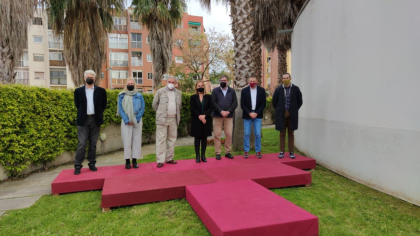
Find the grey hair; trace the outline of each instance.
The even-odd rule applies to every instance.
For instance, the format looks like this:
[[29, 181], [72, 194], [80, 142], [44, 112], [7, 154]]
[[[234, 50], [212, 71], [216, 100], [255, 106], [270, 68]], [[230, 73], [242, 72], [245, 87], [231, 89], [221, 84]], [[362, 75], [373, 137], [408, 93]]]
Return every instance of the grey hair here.
[[91, 74], [95, 76], [96, 78], [96, 72], [92, 70], [87, 70], [85, 71], [84, 72], [84, 76], [86, 79], [87, 75], [87, 74]]

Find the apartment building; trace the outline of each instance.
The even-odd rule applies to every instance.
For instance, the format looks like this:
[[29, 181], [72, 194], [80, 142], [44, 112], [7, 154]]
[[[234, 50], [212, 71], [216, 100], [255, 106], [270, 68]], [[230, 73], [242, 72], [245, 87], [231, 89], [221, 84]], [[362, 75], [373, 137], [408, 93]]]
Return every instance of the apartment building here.
[[[262, 87], [270, 90], [271, 95], [274, 91], [277, 85], [278, 76], [278, 54], [277, 50], [271, 51], [266, 48], [262, 45]], [[291, 53], [290, 49], [287, 53], [287, 70], [290, 74], [291, 70]]]

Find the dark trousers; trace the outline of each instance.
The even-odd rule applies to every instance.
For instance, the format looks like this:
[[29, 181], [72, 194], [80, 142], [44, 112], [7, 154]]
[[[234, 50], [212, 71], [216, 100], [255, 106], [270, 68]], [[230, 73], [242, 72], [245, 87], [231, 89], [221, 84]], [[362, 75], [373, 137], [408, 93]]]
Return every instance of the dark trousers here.
[[287, 128], [288, 140], [288, 146], [289, 152], [294, 152], [294, 130], [291, 130], [290, 127], [290, 113], [289, 111], [285, 111], [284, 116], [284, 129], [280, 131], [280, 150], [281, 152], [285, 152], [285, 144], [286, 130]]
[[205, 154], [207, 143], [207, 137], [195, 137], [194, 139], [194, 143], [196, 155], [200, 156], [200, 142], [201, 144], [201, 156], [205, 156]]
[[85, 158], [86, 147], [89, 141], [88, 158], [89, 164], [96, 164], [96, 146], [97, 142], [100, 132], [100, 126], [96, 125], [95, 121], [93, 116], [88, 116], [84, 126], [77, 126], [78, 134], [78, 143], [75, 160], [75, 167], [80, 167], [83, 162]]

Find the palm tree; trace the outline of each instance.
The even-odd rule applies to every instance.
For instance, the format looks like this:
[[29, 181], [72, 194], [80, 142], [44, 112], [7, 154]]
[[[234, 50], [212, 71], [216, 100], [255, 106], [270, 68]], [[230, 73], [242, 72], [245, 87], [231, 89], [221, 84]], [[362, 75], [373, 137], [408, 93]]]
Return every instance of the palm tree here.
[[15, 81], [15, 74], [14, 69], [23, 54], [23, 50], [27, 48], [28, 32], [28, 23], [30, 23], [33, 18], [37, 4], [37, 0], [23, 0], [19, 1], [13, 0], [1, 0], [0, 3], [0, 73], [0, 84], [13, 84]]
[[[93, 69], [99, 76], [106, 54], [106, 46], [108, 38], [108, 34], [113, 28], [113, 14], [116, 14], [124, 8], [124, 0], [45, 0], [48, 14], [55, 35], [64, 35], [64, 56], [72, 75], [72, 79], [76, 87], [84, 84], [83, 73], [86, 69]], [[100, 83], [98, 78], [95, 83]]]
[[186, 5], [185, 0], [133, 0], [132, 5], [134, 8], [134, 16], [139, 18], [139, 20], [147, 27], [149, 32], [150, 46], [153, 62], [153, 66], [155, 71], [154, 78], [154, 82], [156, 86], [160, 85], [164, 74], [168, 73], [172, 59], [172, 44], [173, 46], [172, 38], [174, 29], [181, 23], [184, 9]]

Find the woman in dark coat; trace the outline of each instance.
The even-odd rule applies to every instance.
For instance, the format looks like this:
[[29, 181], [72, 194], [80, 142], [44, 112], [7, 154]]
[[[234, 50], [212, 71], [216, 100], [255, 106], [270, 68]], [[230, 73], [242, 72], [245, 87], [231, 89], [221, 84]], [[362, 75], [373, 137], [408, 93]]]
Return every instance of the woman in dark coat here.
[[200, 142], [201, 144], [201, 162], [207, 162], [205, 155], [206, 148], [207, 144], [207, 137], [212, 135], [212, 119], [211, 114], [213, 110], [212, 105], [212, 100], [211, 95], [205, 94], [204, 82], [198, 81], [195, 86], [196, 94], [190, 97], [191, 121], [191, 136], [194, 137], [194, 141], [196, 156], [196, 162], [200, 164]]

